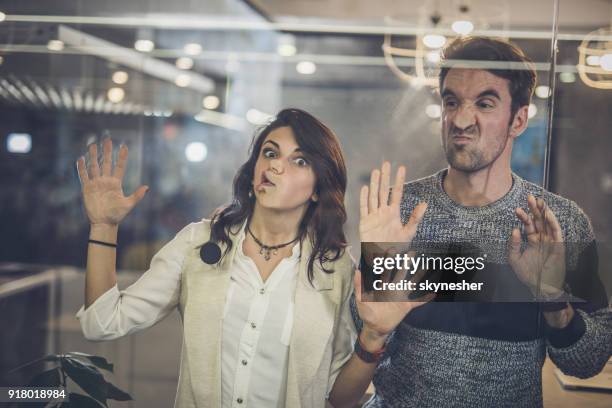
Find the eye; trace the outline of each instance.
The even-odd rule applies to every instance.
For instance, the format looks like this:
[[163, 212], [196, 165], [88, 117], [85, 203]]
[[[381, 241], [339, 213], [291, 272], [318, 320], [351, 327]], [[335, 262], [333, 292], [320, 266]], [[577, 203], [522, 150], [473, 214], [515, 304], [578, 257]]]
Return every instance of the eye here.
[[477, 106], [482, 109], [490, 109], [495, 107], [495, 105], [492, 101], [488, 100], [481, 100], [477, 102]]
[[298, 157], [294, 159], [294, 163], [295, 163], [300, 167], [304, 167], [309, 165], [309, 163], [305, 158], [301, 157]]
[[452, 109], [456, 108], [458, 104], [456, 100], [455, 99], [447, 98], [449, 99], [445, 99], [443, 102], [444, 107], [448, 109]]
[[276, 156], [276, 152], [272, 149], [268, 148], [264, 148], [262, 151], [262, 156], [266, 158], [275, 158]]

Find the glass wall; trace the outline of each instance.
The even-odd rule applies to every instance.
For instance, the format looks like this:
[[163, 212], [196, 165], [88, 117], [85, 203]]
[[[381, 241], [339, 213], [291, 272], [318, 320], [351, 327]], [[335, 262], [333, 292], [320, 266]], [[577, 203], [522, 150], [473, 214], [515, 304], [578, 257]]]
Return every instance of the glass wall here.
[[[538, 77], [530, 107], [528, 128], [514, 142], [510, 167], [521, 178], [576, 202], [589, 217], [598, 240], [599, 274], [609, 298], [612, 288], [612, 211], [612, 141], [610, 137], [612, 74], [612, 3], [595, 0], [497, 1], [383, 1], [178, 0], [173, 2], [57, 0], [46, 2], [7, 0], [0, 5], [0, 237], [0, 311], [3, 333], [1, 367], [3, 383], [19, 384], [37, 370], [7, 374], [8, 370], [46, 354], [78, 350], [103, 355], [117, 364], [115, 382], [135, 397], [132, 407], [166, 407], [172, 404], [176, 387], [182, 331], [177, 313], [145, 333], [104, 344], [85, 342], [74, 315], [82, 303], [89, 223], [82, 202], [76, 163], [91, 144], [112, 138], [115, 160], [121, 143], [129, 147], [129, 160], [122, 186], [127, 195], [146, 184], [150, 191], [122, 223], [119, 230], [117, 260], [121, 287], [125, 287], [146, 270], [153, 255], [188, 223], [210, 217], [214, 210], [230, 202], [234, 175], [247, 158], [253, 135], [283, 107], [306, 109], [335, 131], [341, 142], [348, 170], [346, 233], [354, 255], [359, 256], [359, 190], [383, 160], [407, 167], [407, 180], [418, 180], [449, 166], [441, 142], [443, 108], [437, 78], [441, 47], [462, 34], [510, 39], [533, 60]], [[572, 406], [577, 398], [562, 391], [548, 359], [544, 371], [544, 406]], [[593, 406], [609, 406], [612, 396], [604, 394], [582, 395]]]

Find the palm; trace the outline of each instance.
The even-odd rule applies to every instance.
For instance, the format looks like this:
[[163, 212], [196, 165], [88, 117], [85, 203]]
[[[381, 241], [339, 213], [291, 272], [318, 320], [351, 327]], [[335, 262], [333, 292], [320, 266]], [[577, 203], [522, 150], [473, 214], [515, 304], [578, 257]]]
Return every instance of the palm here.
[[113, 172], [112, 169], [112, 141], [108, 138], [104, 143], [104, 151], [102, 172], [97, 162], [97, 147], [93, 144], [89, 150], [90, 160], [89, 173], [86, 169], [84, 157], [78, 160], [77, 165], [82, 187], [83, 199], [87, 214], [91, 224], [106, 224], [117, 225], [143, 197], [147, 190], [147, 186], [141, 186], [132, 196], [125, 196], [122, 187], [122, 180], [127, 162], [128, 151], [126, 145], [120, 148], [118, 161]]
[[509, 263], [521, 281], [528, 285], [532, 290], [559, 291], [563, 285], [565, 277], [565, 249], [560, 226], [553, 212], [541, 200], [537, 201], [530, 195], [528, 202], [532, 218], [522, 209], [517, 209], [516, 214], [523, 223], [527, 237], [527, 244], [524, 251], [520, 251], [520, 234], [518, 230], [514, 230], [510, 239]]
[[[361, 282], [361, 274], [358, 269], [355, 276], [356, 304], [359, 315], [364, 324], [374, 331], [381, 334], [386, 334], [392, 332], [403, 319], [414, 309], [430, 301], [434, 295], [427, 295], [416, 301], [406, 301], [409, 291], [390, 291], [387, 293], [375, 292], [363, 292]], [[400, 281], [399, 275], [394, 281]]]
[[361, 242], [393, 242], [410, 243], [414, 237], [418, 226], [425, 212], [426, 204], [422, 203], [415, 207], [407, 223], [402, 224], [400, 213], [400, 205], [405, 177], [405, 170], [403, 166], [398, 169], [394, 186], [389, 201], [390, 185], [390, 166], [387, 161], [382, 167], [382, 171], [376, 169], [372, 172], [370, 186], [364, 186], [361, 191], [360, 203], [361, 211], [359, 230]]

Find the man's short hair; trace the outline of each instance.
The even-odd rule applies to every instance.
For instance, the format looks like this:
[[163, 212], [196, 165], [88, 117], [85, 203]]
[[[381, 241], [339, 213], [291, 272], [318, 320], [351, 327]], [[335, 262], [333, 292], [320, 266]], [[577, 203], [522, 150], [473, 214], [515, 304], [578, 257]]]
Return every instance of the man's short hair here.
[[[477, 36], [459, 37], [447, 45], [442, 51], [441, 69], [439, 75], [439, 85], [441, 91], [445, 78], [454, 65], [453, 60], [459, 60], [457, 67], [480, 69], [476, 66], [461, 64], [462, 61], [490, 61], [501, 63], [501, 66], [480, 68], [509, 81], [509, 89], [512, 100], [511, 107], [511, 121], [519, 108], [530, 104], [537, 77], [534, 64], [519, 47], [504, 39]], [[503, 63], [509, 63], [505, 68]]]

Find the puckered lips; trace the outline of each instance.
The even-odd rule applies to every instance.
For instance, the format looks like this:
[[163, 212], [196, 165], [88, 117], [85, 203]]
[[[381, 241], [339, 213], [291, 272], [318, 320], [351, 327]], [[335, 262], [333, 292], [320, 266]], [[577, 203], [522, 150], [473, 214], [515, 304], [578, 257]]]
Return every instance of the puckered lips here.
[[261, 175], [259, 184], [258, 184], [256, 189], [261, 190], [267, 187], [274, 187], [277, 185], [276, 184], [272, 182], [270, 178], [264, 170]]
[[454, 134], [451, 139], [452, 143], [455, 144], [460, 145], [464, 145], [470, 143], [474, 138], [470, 136], [466, 136], [465, 134]]

